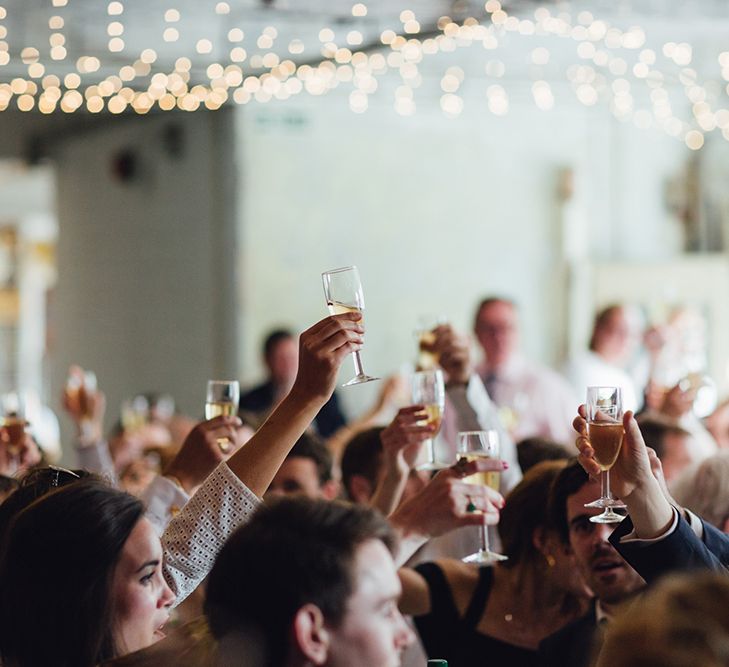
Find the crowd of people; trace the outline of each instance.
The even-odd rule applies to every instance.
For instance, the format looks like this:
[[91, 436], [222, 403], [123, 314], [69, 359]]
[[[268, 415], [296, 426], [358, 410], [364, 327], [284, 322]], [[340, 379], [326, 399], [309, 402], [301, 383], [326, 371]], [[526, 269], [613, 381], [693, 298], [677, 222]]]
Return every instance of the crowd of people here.
[[[52, 465], [30, 429], [0, 427], [0, 664], [4, 667], [86, 667], [120, 665], [423, 667], [429, 658], [447, 660], [450, 666], [543, 667], [729, 666], [729, 583], [725, 578], [729, 549], [729, 404], [698, 410], [698, 396], [709, 384], [699, 370], [700, 353], [685, 348], [686, 309], [679, 309], [664, 325], [643, 331], [634, 309], [616, 304], [597, 313], [588, 350], [569, 360], [560, 372], [529, 360], [521, 351], [518, 306], [507, 298], [489, 297], [477, 305], [472, 337], [440, 322], [423, 345], [445, 374], [445, 411], [441, 430], [426, 419], [425, 405], [413, 404], [402, 378], [383, 380], [377, 399], [355, 419], [346, 420], [335, 389], [341, 361], [362, 347], [364, 328], [358, 312], [328, 316], [297, 336], [286, 330], [272, 331], [262, 347], [268, 378], [241, 396], [239, 414], [198, 421], [177, 413], [169, 395], [140, 395], [126, 402], [107, 438], [105, 394], [84, 368], [72, 366], [62, 403], [76, 430], [74, 470]], [[621, 387], [625, 405], [623, 444], [611, 472], [612, 492], [625, 503], [627, 516], [616, 525], [590, 521], [600, 510], [585, 506], [600, 496], [600, 473], [580, 396], [592, 384]], [[500, 443], [500, 458], [458, 458], [457, 433], [476, 430], [495, 431]], [[461, 560], [478, 549], [481, 527], [506, 560], [479, 567]], [[422, 467], [424, 442], [435, 437], [443, 469], [433, 472]], [[499, 484], [473, 484], [494, 474]], [[483, 358], [472, 355], [472, 341], [478, 342]]]

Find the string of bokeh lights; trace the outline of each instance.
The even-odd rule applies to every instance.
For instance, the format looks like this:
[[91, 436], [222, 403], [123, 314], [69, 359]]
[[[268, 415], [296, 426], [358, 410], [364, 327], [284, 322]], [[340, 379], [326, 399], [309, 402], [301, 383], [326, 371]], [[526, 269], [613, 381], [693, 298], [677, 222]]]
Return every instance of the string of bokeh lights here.
[[[577, 60], [567, 68], [566, 77], [577, 100], [588, 108], [607, 101], [614, 116], [644, 129], [655, 126], [697, 151], [703, 146], [705, 134], [717, 130], [729, 141], [729, 109], [718, 104], [722, 93], [729, 94], [729, 52], [717, 55], [721, 78], [702, 83], [692, 65], [693, 51], [690, 43], [665, 43], [659, 53], [646, 47], [646, 31], [637, 26], [622, 30], [584, 10], [574, 17], [564, 10], [554, 13], [544, 6], [534, 10], [533, 19], [513, 16], [496, 0], [486, 1], [484, 19], [468, 18], [459, 23], [443, 15], [429, 37], [420, 37], [422, 29], [413, 10], [402, 10], [398, 30], [386, 29], [379, 36], [378, 48], [361, 48], [365, 39], [361, 30], [350, 30], [339, 44], [332, 29], [324, 27], [318, 32], [318, 64], [298, 64], [292, 59], [305, 53], [305, 41], [295, 37], [286, 47], [291, 58], [282, 58], [273, 50], [279, 35], [274, 25], [264, 28], [249, 53], [242, 45], [246, 34], [237, 26], [227, 31], [227, 62], [213, 62], [205, 68], [205, 83], [193, 83], [191, 75], [194, 59], [210, 57], [215, 47], [210, 39], [198, 39], [191, 54], [178, 56], [171, 72], [155, 66], [159, 56], [153, 48], [144, 48], [136, 59], [121, 66], [116, 74], [100, 78], [102, 63], [98, 55], [80, 56], [64, 76], [46, 72], [51, 64], [56, 71], [68, 58], [63, 11], [69, 0], [52, 0], [54, 13], [49, 19], [48, 58], [44, 62], [38, 47], [26, 46], [18, 54], [28, 74], [0, 84], [0, 111], [14, 104], [20, 111], [60, 112], [121, 113], [130, 110], [143, 115], [154, 109], [195, 111], [203, 107], [214, 111], [230, 101], [239, 104], [285, 100], [303, 93], [319, 97], [344, 84], [352, 86], [348, 99], [350, 110], [360, 114], [368, 110], [369, 98], [379, 90], [379, 78], [396, 71], [401, 80], [394, 93], [394, 112], [405, 117], [416, 113], [416, 91], [424, 81], [419, 66], [426, 58], [479, 44], [490, 53], [496, 53], [507, 35], [569, 38], [575, 42]], [[504, 76], [506, 67], [499, 59], [489, 59], [484, 72], [494, 82], [486, 88], [488, 110], [497, 117], [507, 114], [511, 105]], [[452, 119], [464, 112], [464, 98], [459, 94], [466, 75], [462, 67], [450, 66], [441, 77], [440, 109]], [[107, 48], [116, 60], [125, 53], [124, 3], [117, 0], [108, 3]], [[553, 86], [544, 77], [530, 83], [535, 108], [548, 112], [557, 104]], [[180, 11], [168, 8], [163, 15], [162, 41], [172, 44], [180, 42]], [[691, 115], [684, 119], [674, 113], [666, 85], [678, 82], [691, 106]], [[7, 10], [0, 6], [0, 70], [11, 61], [6, 26]], [[531, 65], [546, 66], [551, 60], [550, 50], [540, 45], [529, 52]], [[367, 5], [358, 2], [350, 9], [354, 18], [367, 17]], [[636, 103], [636, 86], [640, 94], [647, 92], [651, 103], [642, 108]], [[231, 12], [228, 2], [218, 2], [214, 12], [223, 17]]]

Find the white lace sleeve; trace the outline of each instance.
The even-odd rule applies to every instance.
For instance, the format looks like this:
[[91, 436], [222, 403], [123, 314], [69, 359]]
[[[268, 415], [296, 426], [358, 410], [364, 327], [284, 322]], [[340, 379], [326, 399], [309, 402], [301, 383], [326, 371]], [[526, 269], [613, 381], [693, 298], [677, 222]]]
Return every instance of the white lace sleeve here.
[[206, 480], [185, 506], [170, 522], [161, 538], [164, 555], [164, 576], [177, 597], [176, 604], [182, 602], [202, 581], [210, 571], [220, 549], [236, 528], [246, 522], [261, 502], [230, 469], [223, 461]]

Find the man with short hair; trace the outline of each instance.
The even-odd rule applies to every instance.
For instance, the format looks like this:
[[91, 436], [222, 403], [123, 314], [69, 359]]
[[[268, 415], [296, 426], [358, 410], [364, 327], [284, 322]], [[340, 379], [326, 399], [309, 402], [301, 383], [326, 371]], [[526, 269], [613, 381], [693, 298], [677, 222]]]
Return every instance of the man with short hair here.
[[[259, 417], [265, 418], [290, 390], [296, 377], [298, 365], [298, 343], [291, 331], [284, 329], [277, 329], [270, 332], [265, 339], [262, 350], [263, 358], [268, 374], [267, 380], [241, 395], [239, 406], [241, 410], [253, 412]], [[318, 434], [323, 438], [327, 438], [347, 423], [338, 405], [336, 391], [318, 414], [313, 423]]]
[[[358, 504], [369, 504], [380, 480], [385, 471], [385, 461], [383, 455], [382, 433], [386, 430], [385, 427], [373, 427], [354, 436], [347, 444], [343, 453], [341, 462], [342, 478], [342, 484], [347, 497]], [[428, 480], [428, 472], [411, 469], [408, 475], [408, 480], [400, 500], [405, 501], [424, 487]]]
[[233, 535], [219, 554], [209, 579], [205, 608], [210, 627], [219, 645], [219, 656], [222, 664], [244, 664], [254, 667], [303, 667], [307, 665], [325, 665], [332, 667], [398, 667], [403, 651], [415, 638], [397, 608], [401, 588], [392, 556], [396, 541], [391, 528], [379, 514], [366, 507], [299, 497], [282, 499], [261, 508], [250, 521]]
[[474, 321], [474, 333], [484, 353], [484, 359], [476, 369], [490, 397], [500, 409], [501, 416], [515, 441], [537, 436], [557, 441], [566, 446], [573, 438], [571, 421], [576, 401], [572, 389], [565, 379], [553, 370], [525, 358], [519, 351], [519, 325], [516, 305], [510, 300], [500, 297], [488, 297], [481, 301], [477, 309]]
[[338, 495], [338, 485], [332, 476], [332, 469], [333, 463], [332, 456], [327, 447], [317, 436], [306, 432], [301, 436], [287, 456], [274, 478], [265, 494], [266, 499], [288, 495], [303, 495], [312, 499], [321, 498], [327, 500], [333, 500]]
[[608, 540], [615, 524], [592, 523], [589, 518], [600, 513], [599, 509], [586, 508], [585, 504], [593, 501], [600, 496], [600, 484], [589, 478], [580, 465], [575, 461], [562, 470], [555, 479], [550, 493], [549, 504], [550, 521], [573, 553], [576, 564], [585, 582], [595, 595], [594, 603], [587, 615], [571, 623], [543, 641], [540, 646], [544, 667], [580, 667], [589, 665], [595, 643], [601, 641], [599, 627], [609, 621], [620, 605], [629, 600], [644, 587], [645, 583], [638, 573], [625, 562]]

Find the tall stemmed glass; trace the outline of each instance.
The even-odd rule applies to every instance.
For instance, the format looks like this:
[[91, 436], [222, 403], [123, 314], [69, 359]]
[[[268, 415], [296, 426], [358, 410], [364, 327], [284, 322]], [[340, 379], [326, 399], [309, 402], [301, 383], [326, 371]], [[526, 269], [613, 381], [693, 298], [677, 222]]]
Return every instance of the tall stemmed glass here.
[[[207, 388], [205, 408], [205, 415], [206, 419], [212, 419], [219, 416], [234, 416], [238, 414], [240, 389], [238, 380], [224, 380], [222, 381], [212, 380], [208, 381]], [[222, 453], [226, 454], [230, 451], [233, 444], [227, 436], [222, 438], [217, 438], [217, 443]]]
[[[499, 434], [497, 430], [488, 430], [486, 431], [466, 431], [458, 433], [458, 455], [470, 462], [485, 459], [499, 459]], [[487, 525], [482, 524], [480, 528], [481, 538], [481, 545], [478, 551], [462, 559], [465, 563], [491, 564], [509, 559], [508, 557], [491, 550], [489, 542]], [[488, 486], [498, 492], [500, 484], [500, 471], [483, 471], [466, 477], [462, 480], [468, 484]], [[471, 503], [469, 503], [468, 511], [476, 511]]]
[[622, 396], [620, 387], [596, 386], [587, 388], [587, 418], [590, 443], [594, 451], [594, 457], [601, 469], [601, 498], [584, 506], [604, 510], [601, 514], [590, 517], [590, 521], [597, 523], [618, 523], [626, 517], [615, 512], [614, 508], [626, 508], [623, 503], [613, 497], [610, 488], [609, 472], [617, 459], [624, 438]]
[[418, 318], [418, 326], [415, 332], [418, 342], [418, 353], [416, 370], [421, 371], [437, 369], [439, 362], [439, 354], [431, 349], [436, 341], [435, 329], [439, 326], [446, 324], [447, 322], [446, 318], [441, 315], [423, 315]]
[[26, 418], [25, 402], [20, 394], [15, 392], [11, 392], [0, 397], [2, 412], [1, 426], [5, 432], [5, 437], [8, 456], [9, 474], [15, 475], [20, 466], [20, 457], [25, 436], [25, 430], [28, 425]]
[[428, 370], [414, 373], [412, 380], [412, 398], [413, 404], [425, 406], [425, 418], [418, 423], [422, 425], [430, 425], [434, 427], [433, 435], [424, 442], [428, 457], [426, 461], [417, 466], [417, 470], [437, 470], [448, 467], [448, 463], [436, 461], [435, 452], [435, 437], [440, 430], [445, 406], [445, 386], [442, 370]]
[[[335, 315], [350, 312], [360, 312], [363, 322], [365, 305], [360, 277], [356, 266], [350, 266], [323, 272], [322, 277], [325, 296], [330, 314]], [[359, 351], [354, 351], [353, 356], [356, 376], [342, 386], [348, 386], [378, 380], [379, 378], [367, 375], [364, 371]]]

